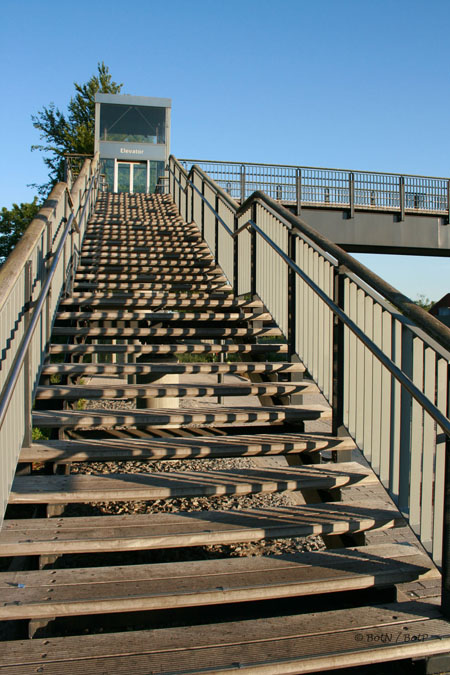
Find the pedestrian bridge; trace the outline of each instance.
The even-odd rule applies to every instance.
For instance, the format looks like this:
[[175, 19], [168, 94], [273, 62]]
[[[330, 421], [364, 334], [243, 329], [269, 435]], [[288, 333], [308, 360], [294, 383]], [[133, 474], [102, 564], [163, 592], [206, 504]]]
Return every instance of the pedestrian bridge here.
[[58, 184], [0, 272], [1, 347], [0, 392], [1, 492], [5, 515], [0, 538], [0, 674], [27, 673], [115, 673], [292, 675], [357, 667], [358, 675], [374, 664], [399, 661], [399, 669], [419, 659], [430, 674], [450, 670], [450, 386], [450, 330], [356, 261], [352, 256], [259, 189], [237, 202], [197, 165], [188, 171], [171, 155], [157, 194], [104, 192], [97, 157], [87, 160], [74, 185]]
[[195, 163], [212, 177], [228, 194], [241, 203], [254, 191], [261, 190], [299, 216], [320, 233], [346, 250], [353, 252], [410, 254], [450, 256], [450, 206], [449, 179], [432, 177], [309, 167], [185, 159], [180, 161], [187, 170]]

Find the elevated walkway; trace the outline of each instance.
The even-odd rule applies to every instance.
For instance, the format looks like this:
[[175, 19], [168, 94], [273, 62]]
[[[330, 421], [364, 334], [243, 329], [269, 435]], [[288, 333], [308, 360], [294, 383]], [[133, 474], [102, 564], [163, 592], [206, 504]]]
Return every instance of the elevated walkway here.
[[186, 159], [180, 161], [187, 170], [194, 164], [203, 170], [240, 204], [256, 190], [260, 190], [279, 202], [328, 239], [350, 252], [407, 254], [445, 256], [450, 255], [450, 179], [422, 176], [308, 167]]
[[[35, 395], [33, 426], [46, 437], [23, 445], [0, 540], [0, 556], [11, 559], [0, 575], [0, 618], [7, 640], [0, 643], [0, 673], [184, 673], [309, 673], [354, 666], [363, 674], [365, 666], [407, 659], [428, 659], [428, 672], [449, 662], [450, 626], [439, 610], [441, 573], [404, 521], [405, 511], [392, 500], [339, 421], [339, 408], [328, 404], [327, 356], [323, 340], [332, 334], [332, 324], [311, 319], [316, 331], [308, 341], [314, 356], [299, 360], [292, 331], [284, 329], [283, 299], [279, 297], [276, 313], [268, 307], [288, 273], [280, 267], [267, 290], [246, 292], [230, 281], [230, 257], [219, 267], [219, 211], [211, 220], [175, 185], [181, 207], [194, 209], [184, 220], [170, 195], [99, 194], [67, 292], [61, 296]], [[242, 268], [240, 283], [245, 283], [246, 269], [272, 269], [267, 251], [257, 251], [234, 250]], [[369, 397], [354, 373], [354, 396]], [[371, 363], [370, 390], [379, 375]], [[298, 316], [297, 337], [303, 330]], [[313, 302], [304, 294], [303, 305]], [[341, 403], [349, 397], [345, 387]]]

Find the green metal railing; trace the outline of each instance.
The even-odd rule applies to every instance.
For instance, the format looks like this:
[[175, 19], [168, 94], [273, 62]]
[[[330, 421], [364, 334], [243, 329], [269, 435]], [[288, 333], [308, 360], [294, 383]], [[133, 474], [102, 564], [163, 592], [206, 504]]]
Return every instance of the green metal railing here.
[[197, 224], [217, 261], [238, 295], [249, 293], [260, 297], [288, 340], [291, 357], [299, 357], [333, 409], [333, 434], [345, 431], [351, 435], [430, 555], [443, 572], [443, 610], [450, 616], [450, 485], [450, 330], [345, 252], [264, 193], [255, 191], [240, 206], [199, 167], [194, 165], [190, 173], [172, 156], [169, 161], [169, 190], [185, 220]]

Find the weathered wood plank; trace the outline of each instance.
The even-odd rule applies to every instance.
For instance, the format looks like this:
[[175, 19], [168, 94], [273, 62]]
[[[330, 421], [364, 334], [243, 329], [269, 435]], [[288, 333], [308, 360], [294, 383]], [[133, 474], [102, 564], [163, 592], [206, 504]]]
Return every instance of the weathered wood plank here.
[[59, 675], [64, 672], [98, 675], [104, 673], [146, 675], [150, 672], [161, 675], [192, 672], [242, 672], [266, 675], [291, 675], [347, 666], [361, 666], [404, 658], [418, 658], [450, 651], [450, 624], [442, 620], [434, 607], [421, 603], [403, 603], [396, 605], [377, 606], [293, 616], [260, 619], [208, 625], [206, 630], [189, 627], [72, 637], [14, 641], [0, 644], [0, 671], [14, 675], [27, 675], [43, 666], [47, 675]]
[[190, 385], [166, 384], [162, 385], [154, 384], [134, 386], [130, 385], [108, 386], [84, 385], [59, 385], [39, 386], [36, 391], [36, 399], [55, 399], [76, 400], [81, 398], [92, 399], [117, 399], [142, 397], [146, 398], [171, 397], [191, 397], [242, 396], [276, 396], [294, 394], [300, 394], [319, 393], [318, 387], [313, 383], [304, 381], [299, 383], [251, 383]]
[[437, 575], [428, 558], [412, 546], [389, 546], [376, 548], [350, 549], [273, 557], [240, 558], [119, 567], [87, 568], [68, 570], [42, 570], [38, 572], [13, 572], [0, 574], [0, 592], [4, 603], [0, 607], [0, 619], [19, 619], [148, 610], [260, 600], [390, 586], [396, 583]]
[[258, 541], [268, 538], [281, 537], [296, 537], [321, 534], [325, 535], [361, 532], [371, 528], [394, 526], [402, 522], [402, 517], [394, 507], [380, 500], [370, 499], [370, 505], [362, 503], [331, 503], [290, 507], [270, 507], [257, 509], [167, 514], [156, 514], [15, 520], [6, 520], [0, 536], [0, 556], [25, 555], [45, 555], [74, 553], [124, 551]]
[[346, 450], [355, 448], [353, 440], [349, 437], [335, 437], [325, 434], [268, 434], [263, 434], [192, 438], [160, 439], [113, 439], [82, 441], [38, 441], [28, 448], [22, 448], [20, 462], [45, 462], [56, 461], [61, 462], [90, 461], [117, 461], [159, 459], [250, 456], [257, 455], [267, 456], [307, 451], [312, 452], [323, 450]]
[[181, 409], [148, 409], [128, 411], [118, 411], [112, 412], [108, 409], [51, 411], [35, 411], [32, 417], [34, 426], [59, 428], [63, 427], [84, 428], [119, 426], [125, 425], [174, 426], [187, 425], [229, 424], [237, 422], [271, 422], [288, 421], [295, 422], [303, 420], [326, 419], [331, 417], [331, 412], [329, 408], [317, 404], [306, 406], [243, 407], [235, 408], [228, 407]]
[[79, 474], [44, 476], [19, 476], [14, 480], [10, 496], [10, 504], [27, 503], [52, 503], [130, 500], [149, 500], [183, 496], [193, 496], [262, 493], [268, 493], [287, 490], [316, 489], [332, 489], [351, 484], [372, 483], [376, 481], [375, 475], [368, 469], [355, 462], [350, 463], [319, 465], [306, 465], [302, 467], [243, 469], [237, 469], [182, 472], [124, 473], [100, 475], [96, 474]]

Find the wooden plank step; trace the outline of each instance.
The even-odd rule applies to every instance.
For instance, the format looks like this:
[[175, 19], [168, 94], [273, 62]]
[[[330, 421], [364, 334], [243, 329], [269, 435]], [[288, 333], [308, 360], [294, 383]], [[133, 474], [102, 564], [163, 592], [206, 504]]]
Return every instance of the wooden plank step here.
[[[166, 264], [179, 264], [180, 257], [179, 253], [167, 252], [155, 252], [150, 250], [145, 252], [140, 252], [128, 251], [121, 254], [113, 252], [109, 253], [86, 254], [82, 249], [80, 261], [87, 263], [89, 262], [94, 263], [101, 262], [117, 264], [125, 261], [133, 264], [133, 261], [138, 261], [142, 260], [148, 262], [154, 261]], [[183, 262], [211, 264], [213, 258], [210, 252], [205, 249], [200, 252], [187, 252], [183, 253]]]
[[149, 328], [139, 327], [133, 328], [109, 327], [87, 327], [55, 326], [52, 332], [53, 336], [75, 336], [125, 338], [138, 339], [144, 337], [161, 338], [256, 338], [274, 336], [281, 337], [282, 333], [280, 329], [275, 327], [250, 328], [244, 327], [217, 327], [213, 326], [205, 327], [177, 327]]
[[141, 274], [154, 272], [171, 274], [179, 274], [183, 273], [196, 274], [201, 274], [214, 271], [221, 273], [214, 264], [207, 261], [202, 265], [190, 260], [186, 264], [178, 262], [176, 265], [161, 264], [157, 262], [149, 266], [148, 261], [144, 261], [140, 264], [136, 263], [132, 264], [123, 262], [109, 263], [98, 263], [90, 264], [80, 263], [77, 268], [78, 273], [84, 273], [93, 271], [104, 274], [126, 273], [137, 273]]
[[295, 454], [302, 452], [317, 452], [323, 450], [338, 451], [355, 449], [355, 444], [350, 437], [336, 437], [326, 434], [268, 434], [258, 434], [194, 438], [140, 439], [116, 439], [83, 441], [79, 440], [53, 440], [35, 442], [29, 447], [22, 448], [19, 462], [53, 462], [68, 463], [80, 461], [139, 461], [173, 459], [194, 459], [219, 457], [264, 456]]
[[139, 362], [134, 364], [67, 364], [61, 363], [44, 365], [41, 372], [44, 375], [60, 374], [67, 375], [124, 375], [140, 373], [147, 374], [231, 374], [241, 375], [248, 373], [264, 374], [285, 373], [302, 373], [306, 370], [302, 363], [278, 362], [234, 362], [230, 363], [208, 362], [177, 363], [173, 362], [162, 363], [158, 362], [143, 363]]
[[100, 281], [96, 282], [82, 281], [75, 281], [74, 286], [74, 290], [85, 289], [93, 289], [98, 288], [111, 290], [116, 289], [123, 291], [124, 289], [143, 290], [165, 290], [170, 291], [177, 290], [188, 291], [191, 289], [198, 291], [210, 289], [214, 291], [223, 290], [231, 290], [230, 284], [222, 282], [212, 283], [213, 282], [203, 283], [198, 282], [186, 283], [179, 282], [167, 283], [151, 282], [147, 283], [139, 282], [114, 282]]
[[267, 538], [302, 537], [313, 535], [338, 535], [348, 533], [363, 532], [370, 529], [392, 527], [403, 522], [398, 510], [380, 500], [371, 500], [369, 508], [366, 502], [349, 504], [342, 502], [311, 505], [206, 512], [158, 513], [139, 515], [131, 515], [5, 520], [0, 537], [0, 556], [29, 555], [60, 555], [74, 553], [100, 553], [223, 544], [260, 541]]
[[102, 353], [109, 354], [128, 353], [154, 355], [188, 354], [226, 354], [273, 353], [286, 354], [288, 351], [288, 345], [284, 343], [282, 344], [271, 343], [263, 344], [226, 344], [222, 345], [199, 343], [197, 344], [175, 344], [171, 345], [167, 344], [152, 345], [138, 344], [54, 344], [50, 345], [50, 354], [83, 354]]
[[123, 236], [109, 237], [106, 236], [99, 239], [97, 236], [86, 236], [86, 246], [95, 246], [99, 245], [110, 246], [127, 246], [131, 248], [135, 246], [151, 246], [155, 243], [167, 242], [169, 244], [173, 243], [202, 242], [201, 236], [199, 232], [180, 232], [178, 237], [176, 233], [166, 233], [165, 230], [160, 232], [155, 232], [148, 235], [136, 236], [128, 235], [124, 232]]
[[84, 399], [112, 399], [182, 397], [253, 396], [284, 396], [292, 394], [302, 394], [319, 393], [318, 386], [311, 382], [304, 381], [297, 383], [252, 383], [181, 385], [175, 384], [115, 385], [58, 385], [38, 386], [36, 392], [36, 399], [52, 400], [57, 399], [73, 400]]
[[379, 587], [389, 587], [396, 583], [415, 580], [436, 574], [428, 558], [412, 545], [391, 545], [384, 547], [368, 547], [273, 557], [255, 557], [116, 567], [7, 572], [0, 575], [1, 594], [3, 602], [0, 606], [0, 620], [36, 618], [163, 609], [302, 596]]
[[94, 293], [90, 291], [80, 292], [75, 292], [66, 300], [70, 301], [73, 297], [73, 300], [96, 298], [103, 299], [111, 299], [119, 301], [137, 300], [141, 299], [159, 301], [182, 300], [195, 301], [200, 300], [205, 302], [212, 301], [227, 301], [241, 303], [245, 306], [252, 306], [252, 302], [256, 302], [255, 307], [259, 307], [259, 301], [246, 301], [245, 299], [236, 297], [231, 291], [206, 293], [208, 292], [195, 292], [197, 293], [183, 292], [178, 293], [172, 292], [147, 290], [149, 291], [140, 291], [134, 292], [130, 291], [114, 292], [103, 291], [98, 293]]
[[84, 428], [122, 426], [161, 426], [168, 427], [172, 426], [207, 425], [259, 422], [272, 423], [284, 421], [295, 423], [305, 420], [331, 419], [331, 409], [320, 405], [308, 405], [310, 406], [226, 407], [168, 409], [164, 408], [117, 411], [112, 412], [108, 409], [97, 408], [93, 409], [56, 411], [50, 410], [34, 411], [32, 416], [33, 426], [54, 428], [71, 427], [79, 429]]
[[188, 273], [184, 274], [157, 274], [116, 274], [90, 273], [77, 272], [75, 276], [76, 283], [80, 283], [86, 281], [105, 282], [127, 282], [127, 284], [131, 282], [158, 282], [165, 281], [169, 283], [184, 283], [189, 282], [198, 283], [211, 281], [212, 283], [227, 282], [226, 278], [222, 273], [208, 270], [201, 274], [196, 275], [192, 275]]
[[131, 248], [136, 252], [144, 252], [150, 248], [155, 252], [163, 252], [169, 248], [171, 252], [181, 252], [188, 250], [192, 253], [193, 250], [204, 251], [208, 246], [198, 238], [193, 237], [189, 240], [178, 240], [173, 242], [171, 236], [165, 239], [152, 240], [151, 242], [135, 243], [132, 246], [124, 242], [104, 242], [87, 242], [83, 247], [82, 251], [83, 255], [90, 253], [109, 253], [127, 251]]
[[125, 309], [116, 310], [72, 311], [65, 311], [57, 312], [56, 316], [56, 320], [72, 320], [77, 321], [90, 320], [94, 321], [105, 320], [143, 320], [155, 322], [193, 322], [197, 321], [204, 322], [238, 322], [255, 320], [262, 321], [272, 321], [271, 315], [267, 312], [259, 314], [240, 311], [232, 312], [203, 312], [151, 311], [151, 307], [149, 310], [143, 309], [135, 311], [129, 311]]
[[119, 296], [95, 294], [74, 294], [71, 296], [60, 301], [59, 306], [65, 307], [74, 305], [81, 306], [130, 306], [134, 308], [143, 307], [172, 307], [195, 308], [236, 309], [242, 311], [246, 311], [265, 308], [261, 301], [250, 301], [243, 299], [222, 297], [209, 299], [205, 298], [197, 299], [189, 297], [180, 297], [176, 294], [167, 294], [166, 296], [142, 297]]
[[147, 675], [151, 673], [166, 675], [193, 673], [217, 674], [222, 673], [261, 675], [292, 675], [296, 673], [314, 673], [347, 667], [361, 667], [404, 659], [421, 659], [450, 652], [450, 623], [441, 617], [438, 608], [428, 603], [398, 603], [374, 606], [365, 606], [349, 609], [212, 624], [159, 629], [5, 642], [0, 645], [0, 673], [11, 675], [27, 675], [41, 670], [47, 675], [98, 675], [103, 672], [118, 675]]
[[300, 467], [260, 468], [174, 472], [86, 474], [23, 476], [16, 477], [13, 483], [9, 500], [9, 504], [46, 503], [81, 503], [101, 501], [154, 500], [183, 497], [201, 497], [208, 496], [257, 494], [308, 489], [329, 490], [355, 484], [362, 485], [376, 484], [377, 479], [372, 471], [356, 462], [305, 466]]

